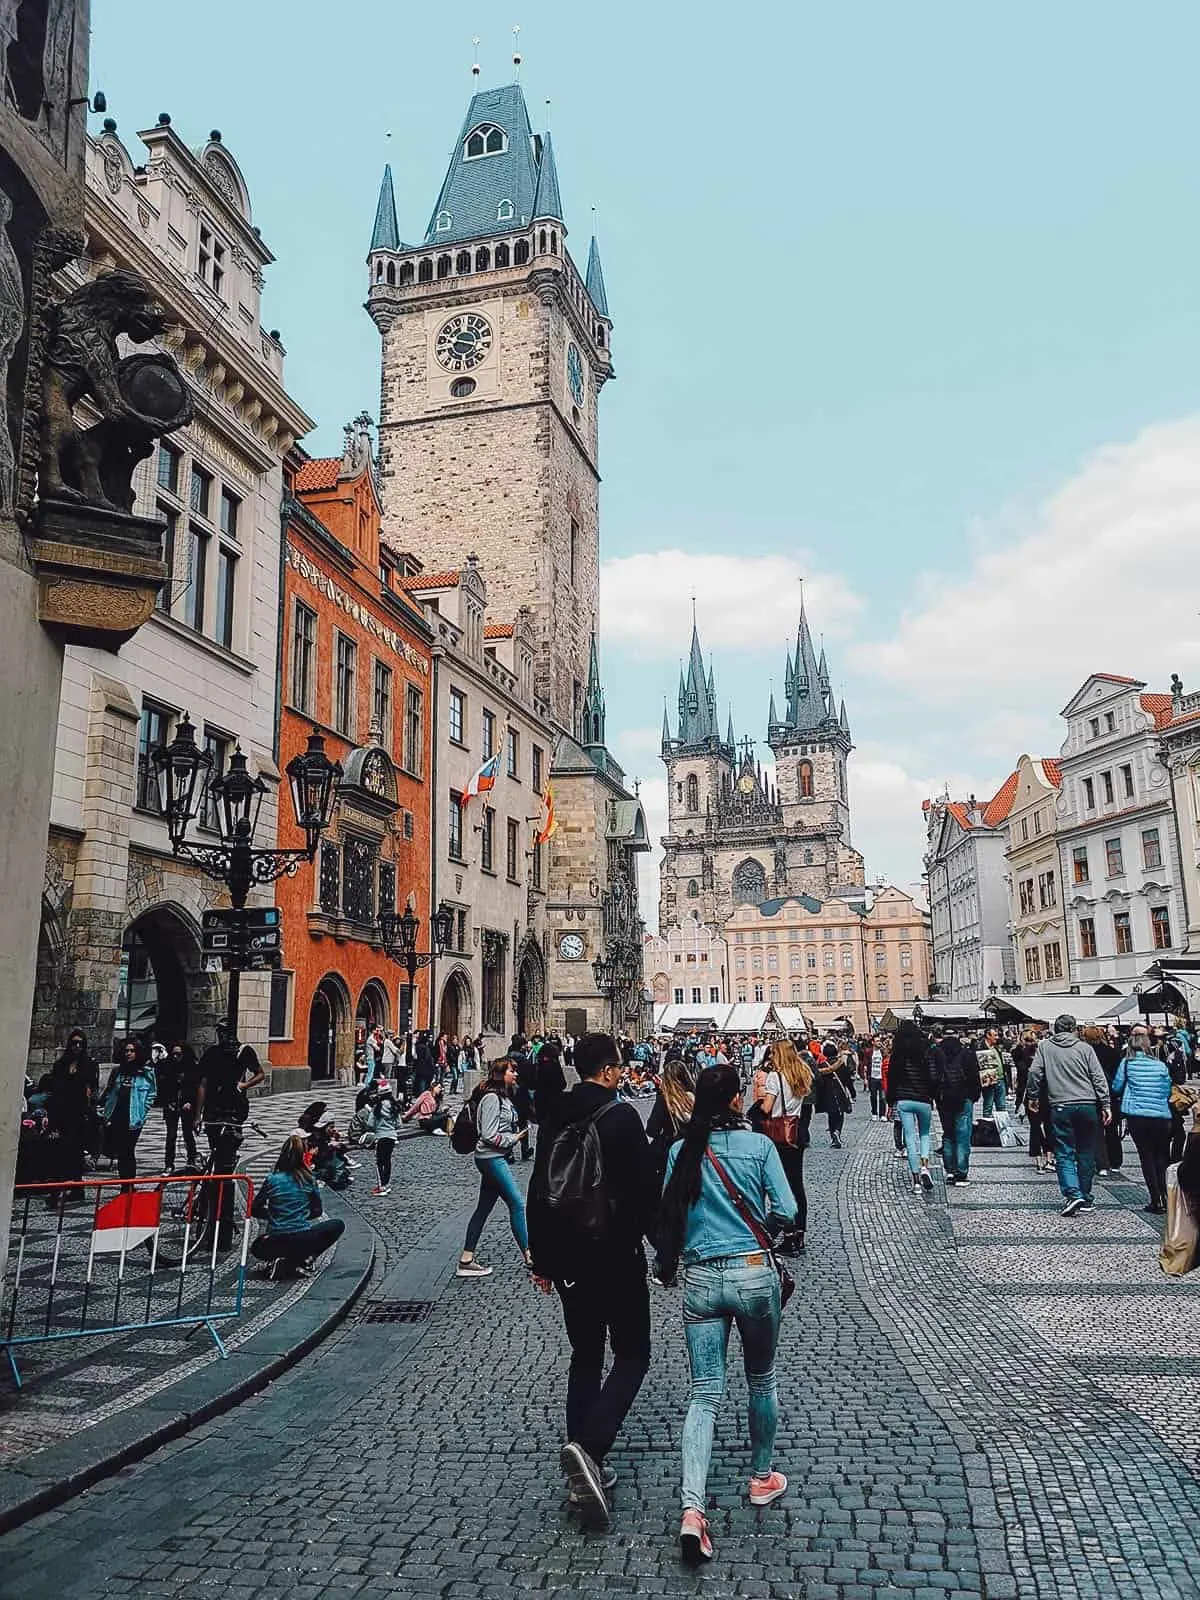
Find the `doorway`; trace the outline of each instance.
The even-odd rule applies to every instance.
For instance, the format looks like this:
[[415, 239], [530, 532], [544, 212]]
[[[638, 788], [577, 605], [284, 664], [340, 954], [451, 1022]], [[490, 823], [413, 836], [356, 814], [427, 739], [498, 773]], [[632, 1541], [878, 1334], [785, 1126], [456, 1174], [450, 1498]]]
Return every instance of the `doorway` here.
[[[189, 1038], [189, 1030], [212, 1019], [191, 1014], [192, 987], [203, 983], [205, 994], [194, 998], [211, 1000], [212, 983], [202, 974], [199, 945], [192, 931], [170, 908], [160, 907], [143, 914], [127, 928], [122, 943], [114, 1034], [118, 1045], [131, 1036], [143, 1036], [152, 1031], [158, 1041], [167, 1044]], [[204, 1011], [203, 1003], [194, 1009]]]
[[335, 974], [327, 974], [316, 987], [310, 1006], [308, 1037], [308, 1063], [313, 1079], [327, 1080], [337, 1078], [340, 1066], [349, 1069], [352, 1063], [352, 1031], [349, 1026], [349, 995], [341, 978]]
[[472, 1032], [472, 1014], [470, 990], [465, 976], [460, 969], [450, 973], [443, 988], [439, 1013], [439, 1031], [447, 1036], [461, 1039]]

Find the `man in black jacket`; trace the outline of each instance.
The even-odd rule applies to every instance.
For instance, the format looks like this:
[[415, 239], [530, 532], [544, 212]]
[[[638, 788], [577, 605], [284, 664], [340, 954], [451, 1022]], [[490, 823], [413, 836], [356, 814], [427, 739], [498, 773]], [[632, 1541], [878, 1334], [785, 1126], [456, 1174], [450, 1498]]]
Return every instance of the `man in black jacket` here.
[[973, 1121], [973, 1106], [982, 1094], [979, 1064], [974, 1049], [953, 1033], [948, 1033], [935, 1044], [933, 1052], [933, 1072], [938, 1110], [943, 1132], [943, 1161], [947, 1186], [968, 1185]]
[[[581, 1082], [557, 1102], [551, 1120], [540, 1123], [538, 1152], [527, 1210], [535, 1282], [546, 1292], [557, 1289], [572, 1350], [566, 1396], [567, 1441], [559, 1458], [570, 1485], [570, 1498], [598, 1527], [609, 1525], [609, 1493], [616, 1479], [604, 1461], [645, 1377], [650, 1361], [650, 1316], [643, 1238], [652, 1221], [657, 1199], [653, 1166], [642, 1120], [632, 1105], [614, 1102], [623, 1067], [619, 1049], [611, 1035], [593, 1033], [580, 1038], [575, 1048], [575, 1066]], [[546, 1202], [546, 1175], [555, 1139], [562, 1129], [602, 1113], [594, 1124], [601, 1151], [604, 1189], [610, 1208], [610, 1220], [599, 1240], [584, 1236]], [[614, 1363], [604, 1377], [605, 1341], [611, 1342]]]

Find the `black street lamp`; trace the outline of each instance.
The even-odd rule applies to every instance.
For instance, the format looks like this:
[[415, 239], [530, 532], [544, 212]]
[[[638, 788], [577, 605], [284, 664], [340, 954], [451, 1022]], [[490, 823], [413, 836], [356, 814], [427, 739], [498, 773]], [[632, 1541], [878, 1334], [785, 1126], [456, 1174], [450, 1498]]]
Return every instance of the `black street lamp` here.
[[[227, 884], [234, 910], [244, 910], [250, 888], [295, 873], [301, 861], [313, 860], [321, 834], [330, 823], [342, 767], [326, 757], [322, 735], [314, 728], [305, 752], [294, 757], [286, 768], [297, 824], [304, 831], [306, 843], [302, 849], [252, 848], [252, 840], [267, 787], [260, 775], [251, 777], [240, 745], [231, 756], [227, 771], [209, 779], [208, 792], [215, 799], [220, 845], [188, 843], [185, 835], [199, 808], [212, 766], [212, 755], [198, 748], [191, 719], [184, 712], [172, 742], [152, 751], [160, 801], [174, 855], [198, 866], [209, 877]], [[236, 1038], [241, 970], [230, 970], [226, 1026], [230, 1035]]]
[[[433, 967], [433, 963], [445, 953], [453, 938], [454, 910], [443, 901], [431, 919], [432, 949], [428, 951], [417, 951], [417, 942], [420, 924], [410, 900], [402, 914], [392, 911], [381, 914], [379, 920], [380, 938], [385, 954], [396, 963], [405, 967], [408, 978], [407, 1012], [411, 1032], [415, 1005], [415, 983], [417, 971], [427, 966]], [[434, 973], [431, 969], [430, 994], [430, 1027], [433, 1028], [434, 988]]]

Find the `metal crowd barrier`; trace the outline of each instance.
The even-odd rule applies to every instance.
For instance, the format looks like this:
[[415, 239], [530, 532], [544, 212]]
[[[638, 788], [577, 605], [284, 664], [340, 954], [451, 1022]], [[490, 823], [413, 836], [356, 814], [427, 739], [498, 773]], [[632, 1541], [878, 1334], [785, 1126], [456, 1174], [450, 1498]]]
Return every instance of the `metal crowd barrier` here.
[[18, 1389], [22, 1379], [15, 1352], [22, 1345], [165, 1327], [206, 1327], [222, 1359], [228, 1355], [216, 1325], [240, 1316], [243, 1306], [254, 1187], [246, 1173], [144, 1177], [124, 1181], [114, 1175], [77, 1181], [20, 1185], [14, 1189], [10, 1244], [0, 1304], [0, 1342]]

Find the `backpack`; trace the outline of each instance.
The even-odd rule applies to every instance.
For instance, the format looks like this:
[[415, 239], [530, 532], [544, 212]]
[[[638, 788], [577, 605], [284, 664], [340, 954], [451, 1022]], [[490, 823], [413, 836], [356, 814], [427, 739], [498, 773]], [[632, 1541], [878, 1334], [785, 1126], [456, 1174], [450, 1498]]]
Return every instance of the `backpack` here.
[[550, 1152], [544, 1182], [544, 1201], [547, 1208], [560, 1223], [582, 1238], [595, 1243], [604, 1239], [612, 1220], [613, 1206], [605, 1185], [603, 1152], [597, 1129], [598, 1121], [618, 1102], [614, 1099], [605, 1103], [589, 1116], [564, 1126], [555, 1137]]
[[463, 1104], [455, 1119], [450, 1136], [450, 1144], [454, 1151], [464, 1155], [473, 1154], [477, 1148], [479, 1136], [476, 1118], [477, 1112], [477, 1098], [473, 1096]]

